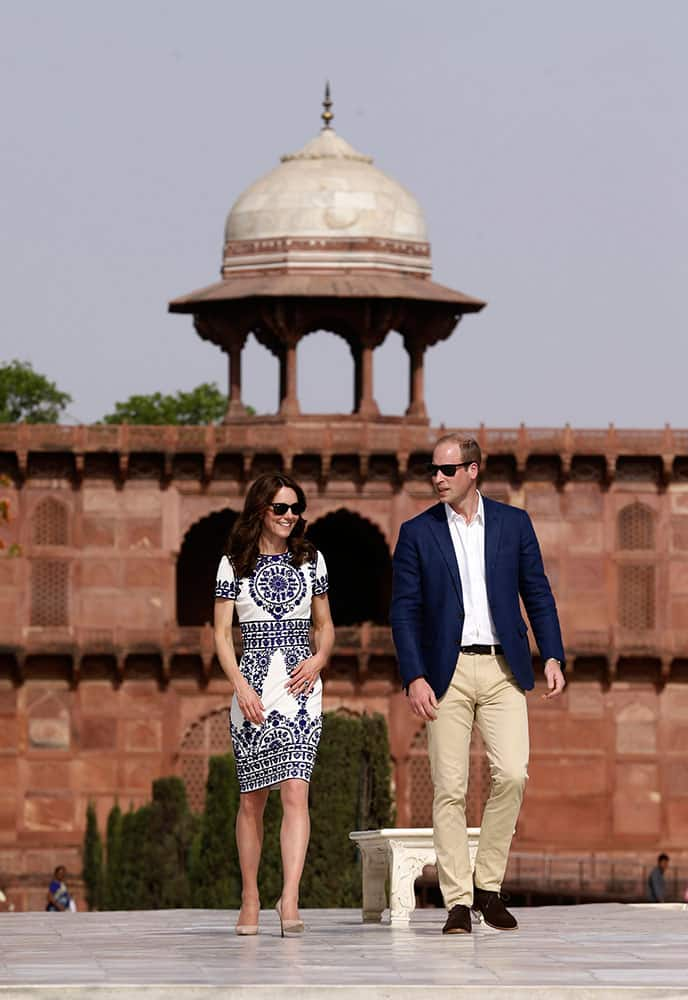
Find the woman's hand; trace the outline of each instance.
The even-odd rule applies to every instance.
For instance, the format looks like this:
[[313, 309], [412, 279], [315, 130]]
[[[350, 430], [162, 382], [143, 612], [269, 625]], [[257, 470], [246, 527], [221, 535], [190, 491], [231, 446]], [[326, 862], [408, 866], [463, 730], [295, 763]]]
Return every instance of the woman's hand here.
[[261, 725], [264, 720], [264, 707], [261, 700], [256, 692], [246, 681], [237, 685], [235, 692], [240, 710], [247, 720], [256, 725]]
[[312, 691], [319, 676], [324, 664], [319, 656], [315, 654], [301, 661], [293, 672], [285, 686], [289, 693], [295, 697], [297, 697], [303, 694], [309, 695]]

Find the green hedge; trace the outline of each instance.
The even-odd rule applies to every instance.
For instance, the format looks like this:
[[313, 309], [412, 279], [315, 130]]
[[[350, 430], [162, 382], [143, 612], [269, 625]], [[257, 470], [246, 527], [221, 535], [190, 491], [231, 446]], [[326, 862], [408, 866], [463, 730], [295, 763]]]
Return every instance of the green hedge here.
[[193, 843], [190, 864], [193, 906], [205, 908], [235, 908], [240, 897], [241, 885], [236, 844], [233, 827], [239, 800], [239, 788], [233, 758], [229, 755], [210, 758], [204, 812], [201, 819], [201, 827]]
[[[106, 863], [84, 870], [90, 901], [104, 909], [149, 909], [185, 907], [236, 908], [240, 905], [241, 882], [234, 828], [239, 801], [239, 790], [233, 758], [229, 755], [210, 758], [204, 813], [199, 817], [190, 813], [182, 780], [173, 776], [153, 782], [153, 802], [123, 815], [117, 804], [111, 810], [106, 833]], [[301, 905], [306, 908], [359, 906], [360, 902], [360, 863], [356, 848], [347, 837], [351, 830], [384, 827], [393, 823], [389, 745], [385, 720], [381, 715], [361, 716], [327, 712], [323, 719], [323, 733], [310, 787], [311, 838], [301, 886]], [[279, 837], [282, 809], [278, 791], [270, 793], [264, 817], [264, 839], [259, 881], [262, 905], [271, 905], [280, 895], [282, 876]], [[94, 812], [89, 821], [84, 844], [84, 859], [99, 857], [94, 838], [100, 843]]]
[[95, 808], [92, 802], [88, 803], [86, 817], [86, 826], [83, 849], [83, 868], [82, 875], [86, 889], [86, 899], [89, 910], [100, 909], [103, 904], [104, 881], [102, 841], [98, 829]]

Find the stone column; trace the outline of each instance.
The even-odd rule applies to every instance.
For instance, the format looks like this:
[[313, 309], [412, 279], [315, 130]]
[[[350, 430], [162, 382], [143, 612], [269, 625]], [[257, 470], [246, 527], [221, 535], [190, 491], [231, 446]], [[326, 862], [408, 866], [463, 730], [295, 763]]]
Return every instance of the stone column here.
[[225, 418], [225, 422], [233, 418], [245, 416], [247, 412], [242, 400], [242, 370], [241, 366], [243, 346], [245, 342], [245, 337], [240, 341], [234, 338], [227, 348], [228, 360], [228, 380], [229, 384], [228, 405]]
[[372, 338], [362, 337], [360, 347], [360, 352], [355, 359], [357, 369], [356, 374], [356, 381], [357, 413], [360, 417], [368, 419], [379, 416], [379, 408], [374, 398], [373, 385], [373, 350], [377, 343]]
[[242, 322], [236, 322], [229, 318], [221, 316], [210, 317], [197, 314], [193, 319], [196, 330], [202, 338], [219, 346], [228, 355], [228, 403], [225, 415], [225, 421], [246, 415], [246, 409], [242, 400], [241, 355], [249, 332], [247, 326]]
[[300, 415], [300, 410], [297, 392], [297, 345], [300, 338], [292, 334], [285, 338], [284, 347], [284, 353], [280, 359], [280, 380], [281, 394], [280, 415], [288, 417]]
[[354, 362], [354, 387], [353, 414], [359, 413], [362, 395], [362, 377], [361, 354], [360, 345], [351, 343], [350, 346]]
[[408, 352], [410, 361], [409, 380], [409, 405], [406, 411], [406, 416], [427, 419], [427, 413], [424, 398], [424, 356], [426, 348], [422, 341], [415, 339], [404, 342]]

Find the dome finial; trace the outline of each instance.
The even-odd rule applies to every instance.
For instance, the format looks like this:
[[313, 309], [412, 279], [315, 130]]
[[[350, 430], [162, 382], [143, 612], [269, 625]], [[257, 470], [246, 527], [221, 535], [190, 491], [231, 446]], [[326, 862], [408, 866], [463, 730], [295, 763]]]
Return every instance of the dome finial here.
[[334, 117], [334, 113], [330, 110], [332, 106], [332, 102], [330, 92], [330, 84], [327, 80], [325, 88], [325, 94], [323, 102], [323, 112], [321, 116], [324, 123], [322, 127], [324, 130], [331, 129], [331, 123]]

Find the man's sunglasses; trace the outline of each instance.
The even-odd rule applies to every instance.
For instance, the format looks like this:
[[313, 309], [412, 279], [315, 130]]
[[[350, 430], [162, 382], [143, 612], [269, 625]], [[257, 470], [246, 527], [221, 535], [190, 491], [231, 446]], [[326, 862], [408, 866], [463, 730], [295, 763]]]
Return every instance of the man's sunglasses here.
[[292, 504], [288, 504], [283, 502], [275, 502], [270, 504], [270, 507], [275, 515], [281, 516], [285, 514], [290, 510], [297, 517], [303, 513], [306, 506], [298, 502]]
[[464, 467], [466, 468], [475, 463], [471, 462], [461, 462], [463, 463], [447, 464], [441, 464], [427, 463], [427, 471], [431, 477], [435, 477], [440, 471], [446, 477], [453, 477], [456, 473], [458, 469]]

